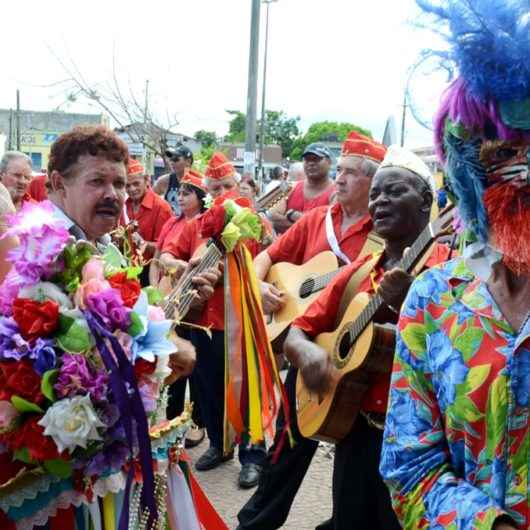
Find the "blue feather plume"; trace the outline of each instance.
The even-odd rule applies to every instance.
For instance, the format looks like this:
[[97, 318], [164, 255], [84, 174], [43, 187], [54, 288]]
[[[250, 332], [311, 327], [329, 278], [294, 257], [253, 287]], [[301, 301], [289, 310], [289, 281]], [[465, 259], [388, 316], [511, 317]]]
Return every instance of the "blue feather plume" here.
[[482, 142], [479, 138], [469, 141], [464, 141], [451, 134], [445, 134], [446, 165], [447, 173], [451, 187], [458, 200], [458, 209], [467, 227], [473, 231], [479, 240], [486, 242], [488, 238], [488, 225], [487, 216], [483, 201], [483, 196], [486, 183], [486, 176], [484, 168], [479, 159], [480, 149]]
[[[450, 46], [449, 56], [457, 64], [460, 75], [465, 81], [471, 93], [483, 101], [494, 100], [498, 102], [514, 100], [522, 100], [530, 96], [530, 0], [446, 0], [440, 3], [435, 3], [430, 0], [416, 0], [418, 5], [426, 12], [434, 16], [438, 30], [440, 25], [445, 29], [444, 35]], [[447, 56], [447, 52], [440, 52], [440, 57]]]

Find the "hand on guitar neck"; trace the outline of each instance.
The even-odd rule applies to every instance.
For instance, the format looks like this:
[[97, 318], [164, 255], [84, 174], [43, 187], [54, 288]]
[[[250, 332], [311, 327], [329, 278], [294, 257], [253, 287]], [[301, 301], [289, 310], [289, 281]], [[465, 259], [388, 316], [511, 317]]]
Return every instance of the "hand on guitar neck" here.
[[[215, 288], [221, 279], [223, 274], [221, 262], [217, 262], [216, 265], [205, 270], [203, 272], [192, 277], [191, 281], [196, 290], [196, 293], [191, 305], [192, 309], [201, 309], [206, 301], [213, 295]], [[192, 270], [198, 265], [201, 260], [201, 257], [194, 257], [189, 261], [187, 269], [185, 273]]]
[[333, 382], [338, 376], [338, 372], [331, 361], [330, 357], [325, 350], [310, 340], [308, 336], [299, 328], [291, 327], [284, 344], [284, 352], [289, 360], [300, 372], [307, 388], [311, 391], [317, 394], [325, 394], [331, 387]]
[[411, 275], [399, 268], [393, 268], [385, 273], [378, 287], [377, 292], [387, 306], [394, 311], [398, 312], [404, 301], [411, 285], [414, 279]]

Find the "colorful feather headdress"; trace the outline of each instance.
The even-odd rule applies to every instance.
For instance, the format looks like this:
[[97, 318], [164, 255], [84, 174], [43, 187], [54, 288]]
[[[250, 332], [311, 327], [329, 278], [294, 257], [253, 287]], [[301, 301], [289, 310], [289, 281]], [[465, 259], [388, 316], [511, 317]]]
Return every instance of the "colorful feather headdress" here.
[[428, 0], [417, 0], [418, 5], [433, 18], [436, 31], [444, 36], [449, 45], [449, 50], [434, 52], [446, 63], [449, 59], [457, 67], [458, 75], [445, 92], [439, 109], [434, 119], [435, 131], [435, 145], [438, 155], [446, 164], [449, 181], [458, 200], [461, 214], [467, 225], [481, 241], [486, 242], [488, 238], [488, 225], [483, 203], [483, 196], [485, 185], [485, 170], [480, 160], [480, 150], [484, 141], [522, 141], [530, 144], [530, 26], [530, 5], [528, 0], [448, 0], [436, 4]]

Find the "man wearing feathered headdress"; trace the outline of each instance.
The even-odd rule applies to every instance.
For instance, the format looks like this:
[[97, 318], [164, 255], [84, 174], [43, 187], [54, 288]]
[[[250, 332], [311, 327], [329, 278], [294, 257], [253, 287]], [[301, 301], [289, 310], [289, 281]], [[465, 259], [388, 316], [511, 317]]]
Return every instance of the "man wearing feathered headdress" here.
[[530, 8], [527, 0], [451, 0], [435, 5], [422, 0], [420, 6], [449, 27], [450, 52], [442, 55], [455, 61], [460, 74], [447, 90], [435, 120], [435, 139], [463, 220], [476, 239], [460, 258], [428, 272], [414, 282], [402, 309], [380, 470], [391, 492], [395, 511], [404, 528], [530, 529], [529, 489], [530, 399], [530, 79]]

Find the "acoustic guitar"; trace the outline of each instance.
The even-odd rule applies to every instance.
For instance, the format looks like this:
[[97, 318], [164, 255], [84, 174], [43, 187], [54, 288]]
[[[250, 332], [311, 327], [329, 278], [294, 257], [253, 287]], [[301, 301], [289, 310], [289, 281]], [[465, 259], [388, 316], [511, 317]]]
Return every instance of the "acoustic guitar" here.
[[318, 254], [304, 264], [299, 266], [284, 262], [277, 263], [271, 267], [265, 280], [284, 292], [285, 305], [277, 312], [267, 317], [267, 329], [270, 342], [277, 340], [281, 342], [281, 338], [295, 318], [304, 313], [306, 309], [318, 295], [340, 271], [337, 258], [333, 252], [325, 251]]
[[[359, 412], [363, 393], [368, 387], [371, 373], [376, 372], [390, 373], [392, 367], [395, 339], [394, 326], [374, 324], [373, 319], [377, 312], [385, 304], [378, 294], [371, 296], [366, 293], [359, 293], [351, 301], [335, 331], [318, 335], [314, 341], [329, 354], [333, 364], [338, 371], [338, 376], [331, 388], [325, 395], [317, 395], [308, 390], [300, 373], [297, 377], [297, 417], [299, 429], [304, 437], [331, 442], [337, 442], [344, 438], [351, 430]], [[411, 273], [427, 250], [431, 247], [436, 238], [451, 230], [453, 215], [451, 205], [439, 217], [425, 228], [401, 261], [400, 268]]]

